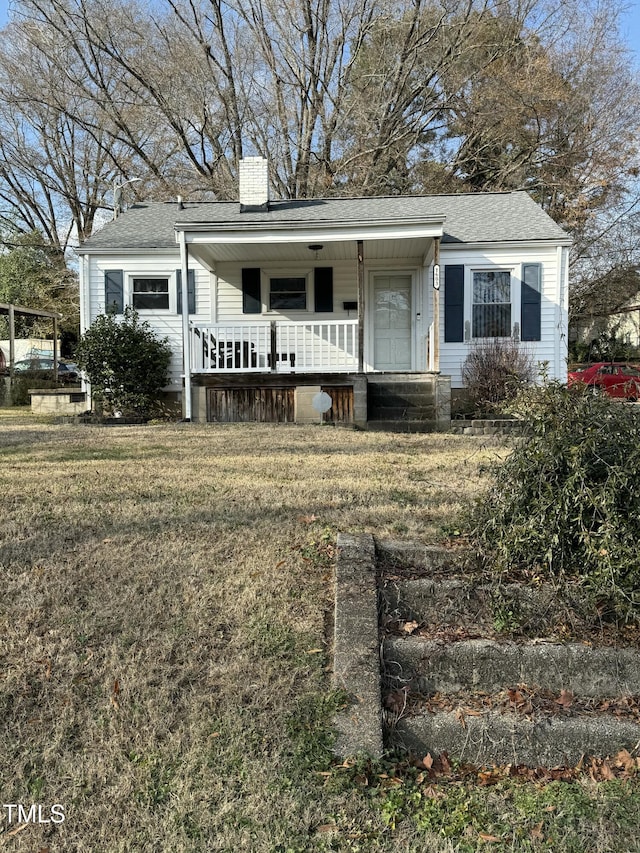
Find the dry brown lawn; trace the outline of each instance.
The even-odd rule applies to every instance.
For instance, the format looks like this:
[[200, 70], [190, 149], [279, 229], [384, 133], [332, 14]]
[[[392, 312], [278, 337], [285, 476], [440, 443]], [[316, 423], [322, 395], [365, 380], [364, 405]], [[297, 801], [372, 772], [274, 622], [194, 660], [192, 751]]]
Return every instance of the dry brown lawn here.
[[320, 774], [331, 764], [329, 721], [334, 703], [327, 670], [330, 660], [326, 624], [331, 608], [331, 558], [337, 530], [434, 542], [481, 483], [480, 466], [503, 452], [492, 444], [459, 436], [361, 433], [322, 427], [181, 425], [112, 428], [49, 424], [3, 411], [0, 415], [0, 788], [1, 804], [42, 804], [45, 819], [54, 803], [65, 807], [63, 824], [8, 823], [6, 807], [0, 810], [0, 849], [15, 851], [259, 851], [448, 849], [424, 841], [412, 848], [400, 829], [388, 836], [381, 818], [356, 789], [327, 789]]

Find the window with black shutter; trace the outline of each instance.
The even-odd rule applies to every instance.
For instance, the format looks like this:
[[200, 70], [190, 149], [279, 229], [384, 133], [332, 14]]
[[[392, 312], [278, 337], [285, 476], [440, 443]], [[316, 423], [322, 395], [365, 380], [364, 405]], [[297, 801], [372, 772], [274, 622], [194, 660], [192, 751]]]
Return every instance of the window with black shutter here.
[[[188, 308], [189, 314], [195, 314], [196, 310], [195, 271], [189, 268], [188, 273]], [[176, 297], [177, 313], [182, 315], [182, 279], [181, 270], [176, 270]]]
[[124, 294], [123, 283], [124, 279], [122, 270], [109, 270], [104, 272], [105, 294], [105, 313], [111, 313], [122, 314], [124, 309]]
[[262, 312], [261, 289], [261, 273], [260, 268], [242, 268], [242, 291], [243, 305], [242, 309], [244, 314], [259, 314]]
[[542, 268], [541, 264], [523, 264], [522, 268], [521, 291], [521, 341], [539, 341], [541, 337], [541, 312]]
[[444, 338], [445, 342], [462, 342], [464, 338], [464, 265], [446, 265], [444, 269], [444, 311], [445, 331]]
[[328, 313], [333, 312], [333, 267], [320, 267], [314, 269], [314, 308], [316, 313]]

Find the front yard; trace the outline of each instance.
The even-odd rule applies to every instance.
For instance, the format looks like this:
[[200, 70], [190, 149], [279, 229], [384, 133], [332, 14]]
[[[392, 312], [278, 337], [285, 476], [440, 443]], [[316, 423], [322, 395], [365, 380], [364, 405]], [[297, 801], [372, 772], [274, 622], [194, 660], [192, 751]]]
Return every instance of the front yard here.
[[[547, 850], [640, 850], [636, 834], [640, 797], [636, 779], [595, 784], [586, 776], [557, 790], [547, 784], [504, 779], [491, 786], [442, 781], [427, 788], [390, 761], [373, 768], [338, 766], [331, 756], [330, 715], [341, 698], [332, 694], [329, 679], [332, 557], [336, 533], [341, 530], [435, 542], [454, 521], [461, 502], [481, 489], [483, 465], [504, 455], [504, 449], [472, 437], [362, 433], [320, 427], [180, 425], [111, 428], [51, 425], [4, 412], [0, 413], [0, 568], [3, 590], [0, 606], [0, 848], [13, 851], [283, 851], [360, 851]], [[65, 821], [20, 822], [6, 804], [42, 805], [41, 818], [51, 818], [53, 804], [61, 805]], [[557, 824], [560, 841], [550, 849], [545, 821]]]

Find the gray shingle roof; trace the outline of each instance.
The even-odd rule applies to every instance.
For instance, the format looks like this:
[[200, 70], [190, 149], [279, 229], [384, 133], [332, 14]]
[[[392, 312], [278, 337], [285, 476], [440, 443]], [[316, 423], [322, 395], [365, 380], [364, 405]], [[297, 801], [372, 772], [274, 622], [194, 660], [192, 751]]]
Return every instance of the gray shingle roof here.
[[241, 212], [239, 202], [206, 202], [186, 203], [181, 211], [175, 203], [142, 203], [133, 206], [88, 239], [79, 250], [169, 248], [176, 247], [174, 228], [176, 223], [236, 228], [246, 225], [284, 226], [319, 223], [350, 224], [390, 220], [399, 221], [438, 217], [444, 218], [444, 243], [476, 243], [555, 240], [566, 241], [568, 236], [525, 192], [509, 192], [401, 197], [341, 198], [277, 201], [270, 202], [268, 211]]

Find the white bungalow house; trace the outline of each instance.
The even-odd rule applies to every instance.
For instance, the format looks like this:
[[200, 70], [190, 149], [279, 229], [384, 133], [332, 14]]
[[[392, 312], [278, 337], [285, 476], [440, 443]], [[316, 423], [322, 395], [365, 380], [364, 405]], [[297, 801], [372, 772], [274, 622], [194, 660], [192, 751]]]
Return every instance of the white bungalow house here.
[[100, 313], [132, 305], [160, 336], [168, 336], [174, 352], [168, 392], [181, 396], [184, 416], [192, 420], [329, 420], [371, 427], [380, 422], [401, 421], [409, 428], [432, 428], [448, 421], [450, 389], [462, 387], [461, 367], [472, 344], [489, 338], [512, 337], [548, 367], [551, 377], [565, 379], [569, 237], [523, 192], [376, 198], [343, 198], [270, 201], [266, 160], [249, 157], [240, 163], [240, 202], [148, 203], [134, 205], [86, 241], [80, 249], [81, 323], [84, 331]]

